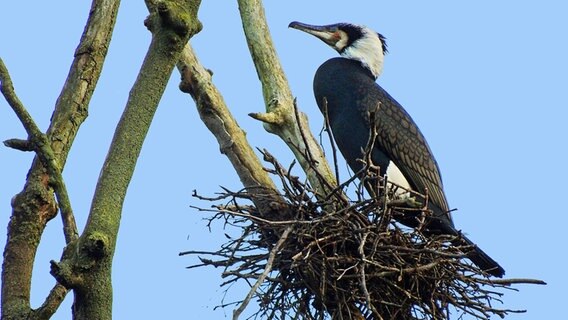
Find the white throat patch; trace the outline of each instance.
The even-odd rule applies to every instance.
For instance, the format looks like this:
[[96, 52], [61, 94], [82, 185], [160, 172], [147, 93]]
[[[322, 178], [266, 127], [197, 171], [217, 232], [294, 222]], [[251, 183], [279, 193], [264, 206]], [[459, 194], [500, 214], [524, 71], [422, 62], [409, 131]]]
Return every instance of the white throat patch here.
[[341, 53], [343, 57], [359, 61], [366, 67], [367, 67], [376, 78], [382, 73], [384, 59], [383, 46], [376, 32], [366, 28], [364, 28], [362, 37], [354, 42]]

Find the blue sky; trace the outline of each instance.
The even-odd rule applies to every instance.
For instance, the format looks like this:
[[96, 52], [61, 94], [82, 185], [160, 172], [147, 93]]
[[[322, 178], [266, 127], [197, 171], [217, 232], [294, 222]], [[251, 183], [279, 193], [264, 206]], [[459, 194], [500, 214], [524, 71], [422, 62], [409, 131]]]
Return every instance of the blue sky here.
[[[421, 128], [440, 165], [450, 206], [460, 209], [453, 215], [457, 226], [505, 267], [508, 277], [542, 278], [549, 286], [519, 286], [520, 292], [508, 292], [504, 299], [508, 308], [529, 310], [527, 314], [511, 315], [508, 319], [557, 319], [568, 284], [563, 262], [565, 225], [568, 221], [565, 201], [567, 119], [568, 47], [566, 40], [568, 3], [561, 1], [478, 1], [474, 2], [362, 1], [289, 1], [266, 1], [265, 6], [275, 44], [300, 108], [308, 114], [313, 130], [319, 132], [322, 121], [311, 92], [312, 75], [320, 64], [337, 54], [317, 39], [286, 27], [293, 20], [316, 24], [346, 21], [368, 25], [387, 37], [390, 53], [386, 58], [384, 72], [378, 82], [407, 109]], [[219, 191], [219, 184], [234, 189], [240, 188], [240, 182], [209, 132], [200, 121], [190, 97], [178, 91], [179, 74], [174, 72], [152, 125], [126, 199], [113, 272], [115, 318], [219, 319], [231, 316], [232, 309], [213, 310], [215, 305], [245, 296], [245, 287], [235, 287], [225, 296], [219, 269], [183, 269], [196, 261], [188, 257], [178, 257], [178, 251], [212, 249], [224, 240], [221, 224], [208, 231], [203, 214], [191, 209], [190, 205], [209, 206], [190, 197], [194, 188], [204, 195]], [[46, 129], [91, 5], [85, 1], [40, 2], [8, 1], [0, 6], [0, 54], [11, 73], [18, 94], [41, 128]], [[82, 126], [68, 160], [64, 173], [79, 227], [84, 225], [98, 175], [116, 125], [151, 38], [142, 21], [148, 13], [142, 1], [123, 1], [109, 53], [86, 123]], [[204, 1], [199, 14], [205, 29], [191, 40], [203, 64], [214, 72], [214, 80], [253, 146], [269, 149], [285, 164], [293, 160], [285, 145], [246, 114], [264, 110], [260, 87], [245, 43], [235, 1]], [[22, 188], [33, 155], [0, 147], [0, 228], [5, 230], [10, 212], [10, 198]], [[49, 260], [59, 258], [64, 243], [59, 218], [49, 224], [39, 250], [34, 272], [33, 303], [39, 305], [55, 281], [49, 274]], [[25, 137], [25, 132], [4, 100], [0, 98], [0, 140]], [[54, 319], [70, 319], [70, 296]], [[0, 243], [5, 244], [5, 232], [1, 232]]]

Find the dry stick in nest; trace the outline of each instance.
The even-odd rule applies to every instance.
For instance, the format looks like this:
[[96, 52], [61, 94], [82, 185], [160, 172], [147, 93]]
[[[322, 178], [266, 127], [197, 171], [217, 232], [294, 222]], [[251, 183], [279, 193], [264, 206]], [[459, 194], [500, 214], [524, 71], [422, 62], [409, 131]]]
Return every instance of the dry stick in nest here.
[[292, 230], [292, 227], [290, 226], [283, 232], [280, 238], [274, 247], [271, 251], [267, 261], [266, 267], [265, 267], [263, 272], [258, 278], [256, 282], [252, 287], [244, 300], [241, 304], [233, 313], [233, 320], [238, 320], [240, 315], [246, 308], [251, 299], [254, 295], [260, 286], [264, 281], [268, 275], [272, 270], [274, 261], [278, 253], [286, 240], [287, 240], [288, 236]]
[[[322, 112], [324, 116], [324, 126], [322, 130], [324, 130], [327, 132], [329, 141], [331, 145], [333, 160], [335, 173], [337, 181], [339, 185], [339, 177], [340, 177], [339, 173], [337, 153], [337, 149], [335, 146], [334, 140], [332, 134], [330, 121], [329, 123], [328, 106], [327, 98], [323, 96], [323, 108]], [[320, 142], [321, 144], [321, 140], [320, 138]]]

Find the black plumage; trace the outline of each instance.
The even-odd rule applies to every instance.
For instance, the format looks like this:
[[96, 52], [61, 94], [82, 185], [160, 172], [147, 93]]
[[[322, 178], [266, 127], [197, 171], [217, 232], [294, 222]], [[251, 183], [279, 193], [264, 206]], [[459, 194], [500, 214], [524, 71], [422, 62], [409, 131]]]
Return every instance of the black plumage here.
[[[340, 24], [325, 26], [312, 26], [294, 22], [290, 26], [317, 36], [347, 58], [342, 57], [329, 59], [318, 68], [314, 80], [314, 92], [317, 103], [321, 111], [326, 112], [336, 144], [349, 165], [355, 173], [360, 172], [363, 165], [358, 159], [363, 158], [363, 150], [369, 141], [370, 133], [370, 114], [374, 111], [377, 134], [375, 145], [371, 153], [373, 164], [380, 167], [381, 175], [385, 175], [389, 166], [396, 165], [412, 189], [423, 194], [429, 194], [429, 208], [434, 214], [426, 221], [425, 230], [431, 234], [441, 234], [460, 235], [460, 244], [470, 245], [473, 249], [468, 256], [471, 261], [490, 274], [500, 277], [505, 274], [502, 267], [455, 228], [444, 192], [439, 167], [423, 135], [413, 120], [400, 104], [375, 82], [382, 65], [382, 56], [386, 51], [385, 40], [381, 35], [359, 26], [348, 24]], [[358, 40], [352, 37], [375, 37], [380, 43], [380, 64], [368, 62], [363, 54], [368, 54], [369, 42], [360, 46], [366, 46], [363, 53], [356, 52], [349, 46], [354, 46]], [[419, 221], [411, 213], [397, 218], [400, 222], [411, 227], [418, 227]], [[348, 49], [352, 51], [345, 54]]]
[[320, 110], [324, 112], [324, 97], [327, 101], [327, 114], [334, 137], [339, 149], [354, 172], [359, 172], [362, 168], [362, 162], [355, 159], [362, 159], [362, 149], [368, 144], [370, 131], [369, 116], [371, 112], [375, 112], [377, 131], [376, 143], [371, 155], [374, 164], [381, 168], [380, 175], [385, 175], [391, 160], [397, 165], [410, 184], [413, 190], [428, 190], [430, 200], [438, 217], [446, 223], [453, 224], [447, 213], [449, 209], [442, 188], [442, 183], [437, 163], [422, 134], [408, 113], [383, 88], [376, 84], [372, 76], [358, 61], [342, 58], [332, 58], [320, 66], [314, 78], [314, 94]]

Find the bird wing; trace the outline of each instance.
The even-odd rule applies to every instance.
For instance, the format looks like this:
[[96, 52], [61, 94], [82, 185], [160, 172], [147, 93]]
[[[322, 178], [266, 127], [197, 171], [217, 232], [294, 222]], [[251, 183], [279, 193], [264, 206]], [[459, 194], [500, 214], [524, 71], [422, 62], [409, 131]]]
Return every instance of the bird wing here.
[[[439, 167], [424, 137], [410, 116], [399, 103], [377, 84], [377, 90], [371, 94], [366, 95], [367, 99], [373, 100], [363, 104], [369, 106], [376, 105], [379, 100], [380, 104], [376, 112], [375, 121], [377, 128], [377, 142], [375, 146], [388, 156], [401, 171], [412, 187], [419, 192], [427, 192], [430, 201], [437, 206], [451, 219], [448, 212], [449, 208], [444, 193]], [[366, 119], [370, 121], [369, 114], [372, 110], [367, 110]]]

